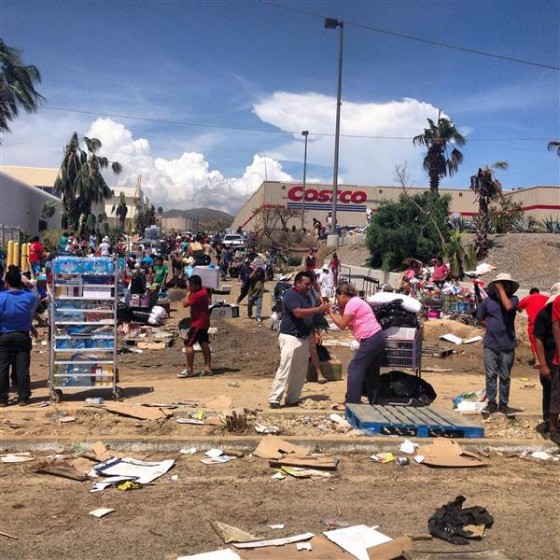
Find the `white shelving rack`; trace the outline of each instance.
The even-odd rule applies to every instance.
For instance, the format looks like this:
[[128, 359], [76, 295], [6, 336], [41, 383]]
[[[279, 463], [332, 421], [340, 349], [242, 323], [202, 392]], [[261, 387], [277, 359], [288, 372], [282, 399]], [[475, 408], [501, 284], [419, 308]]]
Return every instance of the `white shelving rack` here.
[[106, 257], [91, 258], [69, 257], [57, 257], [52, 264], [52, 274], [50, 312], [51, 335], [50, 340], [49, 381], [50, 399], [57, 403], [63, 397], [63, 391], [85, 391], [111, 388], [115, 400], [121, 399], [121, 390], [118, 386], [117, 349], [117, 304], [119, 280], [118, 262]]

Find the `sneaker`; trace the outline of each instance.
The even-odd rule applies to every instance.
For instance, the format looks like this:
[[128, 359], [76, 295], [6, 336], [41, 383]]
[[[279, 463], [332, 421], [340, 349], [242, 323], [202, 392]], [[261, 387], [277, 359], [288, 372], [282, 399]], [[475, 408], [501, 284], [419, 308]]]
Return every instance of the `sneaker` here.
[[262, 323], [262, 318], [257, 318], [257, 322], [260, 323]]
[[299, 399], [293, 402], [286, 402], [285, 406], [288, 407], [298, 407], [303, 401], [303, 399]]
[[550, 434], [550, 440], [560, 446], [560, 432], [554, 432]]
[[198, 374], [197, 375], [201, 377], [205, 377], [212, 376], [213, 374], [212, 370], [203, 370]]
[[279, 404], [281, 403], [277, 402], [272, 401], [274, 402], [269, 402], [269, 407], [272, 409], [279, 409], [281, 405]]
[[179, 378], [184, 378], [195, 377], [196, 375], [193, 370], [189, 369], [184, 369], [176, 376]]
[[30, 399], [28, 398], [19, 398], [18, 401], [18, 405], [21, 406], [26, 406], [30, 404]]
[[486, 406], [481, 412], [484, 415], [489, 415], [494, 413], [497, 412], [498, 408], [497, 404], [494, 402], [488, 402]]
[[515, 416], [519, 411], [519, 410], [508, 406], [508, 405], [504, 404], [500, 404], [498, 408], [498, 412], [503, 413], [505, 416], [510, 418]]

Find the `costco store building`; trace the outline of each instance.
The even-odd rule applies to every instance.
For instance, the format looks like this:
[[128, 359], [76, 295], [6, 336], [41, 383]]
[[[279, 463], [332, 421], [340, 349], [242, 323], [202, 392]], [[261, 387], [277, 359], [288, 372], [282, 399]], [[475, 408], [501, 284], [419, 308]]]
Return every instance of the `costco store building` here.
[[[297, 212], [288, 222], [289, 229], [294, 225], [299, 229], [302, 224], [302, 212], [304, 217], [304, 227], [311, 229], [314, 217], [325, 224], [328, 212], [332, 210], [332, 185], [326, 184], [308, 183], [304, 189], [300, 182], [287, 182], [265, 181], [240, 209], [231, 227], [234, 231], [239, 227], [247, 231], [259, 230], [262, 224], [262, 213], [268, 209], [289, 209]], [[402, 187], [339, 185], [337, 192], [337, 222], [341, 227], [350, 226], [357, 227], [367, 225], [367, 208], [375, 212], [382, 201], [397, 201], [403, 192]], [[539, 221], [547, 217], [560, 218], [560, 187], [532, 187], [503, 192], [514, 202], [520, 203], [526, 216], [530, 216]], [[451, 195], [450, 214], [471, 217], [478, 213], [478, 203], [472, 190], [440, 189], [439, 193]], [[409, 187], [407, 192], [412, 195], [424, 192], [428, 189]]]

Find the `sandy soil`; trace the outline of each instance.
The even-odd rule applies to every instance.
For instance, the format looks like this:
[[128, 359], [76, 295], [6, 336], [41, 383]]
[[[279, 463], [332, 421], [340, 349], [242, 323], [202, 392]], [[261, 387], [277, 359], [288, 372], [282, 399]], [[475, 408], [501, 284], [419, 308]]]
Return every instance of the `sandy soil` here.
[[[560, 514], [556, 494], [550, 490], [558, 485], [560, 463], [541, 462], [491, 453], [487, 469], [436, 470], [414, 464], [403, 467], [373, 464], [366, 454], [344, 455], [335, 478], [328, 480], [272, 480], [272, 471], [265, 460], [248, 457], [212, 467], [199, 464], [200, 455], [188, 457], [169, 452], [160, 458], [178, 458], [174, 471], [139, 491], [123, 492], [113, 489], [90, 495], [89, 484], [32, 473], [34, 463], [22, 465], [0, 465], [0, 491], [2, 495], [0, 530], [18, 537], [17, 541], [0, 536], [1, 557], [8, 559], [51, 558], [65, 559], [98, 558], [175, 558], [179, 555], [217, 549], [223, 545], [206, 522], [217, 519], [266, 538], [305, 531], [320, 532], [322, 518], [332, 516], [351, 524], [377, 524], [389, 535], [426, 533], [428, 519], [436, 508], [462, 493], [470, 505], [486, 506], [497, 521], [482, 542], [469, 545], [471, 550], [502, 548], [523, 559], [545, 560], [558, 558], [560, 547], [557, 532]], [[278, 359], [275, 333], [265, 324], [248, 320], [242, 305], [242, 318], [213, 323], [219, 332], [212, 337], [215, 377], [196, 379], [177, 379], [176, 375], [184, 366], [184, 356], [178, 343], [168, 349], [120, 356], [119, 366], [126, 404], [190, 402], [174, 410], [171, 418], [155, 421], [140, 421], [85, 406], [85, 397], [100, 396], [111, 399], [110, 391], [68, 392], [61, 403], [43, 408], [36, 406], [47, 398], [48, 349], [39, 342], [32, 353], [33, 406], [4, 408], [0, 420], [1, 447], [20, 441], [38, 457], [37, 444], [57, 440], [63, 453], [79, 450], [78, 443], [100, 440], [167, 441], [222, 440], [228, 435], [222, 427], [181, 425], [175, 420], [201, 408], [210, 416], [224, 406], [209, 405], [213, 398], [255, 411], [258, 421], [278, 427], [283, 435], [320, 439], [327, 437], [352, 442], [360, 441], [355, 434], [337, 431], [336, 425], [327, 419], [332, 404], [343, 401], [345, 380], [325, 384], [307, 383], [304, 390], [302, 407], [269, 411], [266, 400]], [[540, 414], [540, 388], [536, 371], [527, 364], [531, 354], [524, 344], [519, 348], [512, 386], [512, 404], [526, 409], [517, 420], [509, 421], [499, 414], [484, 424], [487, 436], [505, 441], [530, 440], [540, 444], [544, 442], [535, 430]], [[434, 405], [451, 410], [451, 399], [460, 392], [484, 387], [480, 344], [456, 348], [459, 352], [443, 359], [424, 358], [422, 376], [434, 385], [439, 397]], [[425, 345], [451, 347], [437, 338], [446, 331], [466, 337], [479, 331], [455, 322], [428, 321], [425, 325]], [[416, 543], [419, 550], [455, 551], [457, 547], [435, 540]], [[174, 292], [173, 314], [165, 328], [173, 332], [184, 311], [177, 303], [182, 293]], [[334, 347], [333, 351], [342, 362], [344, 375], [351, 353], [348, 347]], [[101, 520], [86, 514], [101, 505], [117, 510]], [[328, 332], [328, 339], [349, 339], [346, 333]], [[272, 531], [267, 524], [286, 523], [285, 531]], [[258, 439], [251, 424], [242, 435]], [[64, 416], [75, 416], [74, 423], [59, 422]], [[234, 293], [224, 299], [235, 300], [237, 286], [234, 282]], [[538, 523], [530, 522], [538, 510]], [[147, 458], [140, 453], [130, 453], [137, 458]], [[284, 557], [296, 557], [292, 549]], [[266, 558], [253, 554], [245, 558]], [[340, 553], [333, 560], [346, 558]]]

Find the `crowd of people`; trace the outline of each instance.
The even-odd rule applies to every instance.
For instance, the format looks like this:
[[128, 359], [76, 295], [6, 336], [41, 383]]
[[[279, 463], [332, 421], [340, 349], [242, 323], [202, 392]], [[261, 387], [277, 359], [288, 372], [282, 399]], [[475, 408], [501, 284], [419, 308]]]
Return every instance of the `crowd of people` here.
[[[64, 233], [59, 239], [57, 251], [50, 253], [38, 237], [32, 238], [29, 253], [31, 271], [25, 275], [13, 265], [6, 272], [0, 264], [0, 406], [8, 405], [10, 388], [15, 390], [19, 404], [27, 404], [31, 395], [29, 373], [32, 325], [33, 319], [41, 320], [49, 302], [50, 262], [53, 254], [88, 256], [123, 256], [126, 260], [124, 283], [131, 295], [157, 295], [173, 287], [188, 290], [182, 305], [190, 310], [190, 324], [185, 338], [186, 368], [177, 375], [182, 378], [212, 375], [212, 365], [209, 341], [211, 291], [206, 288], [194, 269], [196, 265], [218, 268], [222, 279], [236, 279], [241, 284], [237, 304], [247, 298], [247, 317], [263, 323], [263, 300], [277, 248], [259, 254], [250, 242], [242, 251], [222, 246], [220, 236], [212, 237], [205, 234], [166, 236], [149, 249], [138, 247], [138, 254], [132, 251], [129, 240], [123, 238], [112, 243], [108, 237], [100, 238], [93, 235], [87, 239]], [[336, 253], [319, 265], [316, 250], [312, 247], [305, 256], [292, 284], [283, 294], [278, 324], [280, 363], [274, 377], [269, 398], [270, 407], [294, 406], [299, 403], [310, 360], [318, 374], [320, 382], [325, 382], [318, 353], [324, 330], [329, 326], [326, 317], [341, 330], [350, 329], [357, 343], [357, 348], [349, 364], [345, 400], [338, 407], [361, 402], [364, 396], [372, 405], [378, 402], [379, 372], [385, 344], [385, 334], [370, 305], [358, 296], [352, 285], [339, 281], [341, 264]], [[558, 419], [560, 407], [560, 282], [555, 284], [546, 296], [534, 287], [522, 301], [515, 295], [520, 285], [509, 275], [502, 272], [489, 282], [476, 310], [476, 320], [484, 327], [483, 350], [487, 402], [483, 415], [499, 412], [511, 417], [518, 411], [510, 406], [510, 384], [516, 346], [515, 321], [517, 313], [526, 312], [528, 316], [528, 331], [534, 366], [539, 370], [543, 393], [542, 404], [543, 432], [560, 445]], [[449, 267], [436, 255], [427, 268], [418, 259], [410, 259], [401, 279], [400, 292], [417, 296], [420, 288], [428, 284], [442, 290], [450, 276]], [[194, 372], [195, 343], [202, 349], [203, 370]]]

